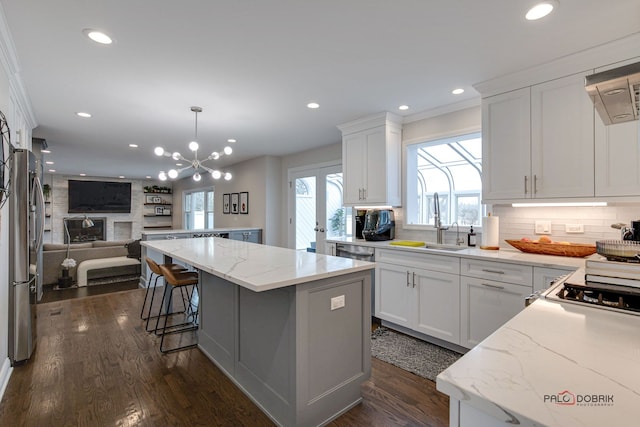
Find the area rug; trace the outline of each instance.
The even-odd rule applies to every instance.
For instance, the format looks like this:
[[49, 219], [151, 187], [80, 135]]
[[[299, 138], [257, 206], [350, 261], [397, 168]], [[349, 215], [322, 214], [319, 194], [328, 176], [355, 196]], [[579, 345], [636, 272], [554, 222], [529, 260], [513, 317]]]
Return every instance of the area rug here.
[[459, 359], [462, 355], [454, 351], [395, 332], [383, 327], [381, 327], [372, 332], [371, 351], [373, 357], [430, 380], [435, 381], [438, 374]]

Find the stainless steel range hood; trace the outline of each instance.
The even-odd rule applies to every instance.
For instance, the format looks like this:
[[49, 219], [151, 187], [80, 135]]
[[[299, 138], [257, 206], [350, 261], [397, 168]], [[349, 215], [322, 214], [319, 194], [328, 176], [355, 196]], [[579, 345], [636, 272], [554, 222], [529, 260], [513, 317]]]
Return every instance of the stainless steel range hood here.
[[621, 123], [634, 120], [638, 120], [639, 116], [640, 99], [640, 62], [605, 71], [585, 77], [585, 87], [588, 93], [591, 97], [597, 110], [605, 125]]

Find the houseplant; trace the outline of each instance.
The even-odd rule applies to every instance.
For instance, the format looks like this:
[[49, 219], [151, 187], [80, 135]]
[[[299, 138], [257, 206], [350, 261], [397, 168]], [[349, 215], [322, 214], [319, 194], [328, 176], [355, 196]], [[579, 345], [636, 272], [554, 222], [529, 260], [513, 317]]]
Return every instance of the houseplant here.
[[49, 201], [51, 192], [51, 187], [49, 184], [45, 184], [42, 186], [42, 190], [45, 201]]

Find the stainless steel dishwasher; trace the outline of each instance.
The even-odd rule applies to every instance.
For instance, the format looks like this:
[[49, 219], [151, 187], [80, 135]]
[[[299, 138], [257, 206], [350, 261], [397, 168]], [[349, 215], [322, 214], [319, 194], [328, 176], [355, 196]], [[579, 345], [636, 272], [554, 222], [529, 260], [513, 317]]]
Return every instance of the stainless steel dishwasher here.
[[[336, 256], [371, 262], [375, 262], [375, 248], [367, 246], [356, 245], [350, 244], [336, 243]], [[379, 320], [375, 316], [375, 274], [372, 274], [371, 279], [371, 314], [373, 322], [379, 323]]]

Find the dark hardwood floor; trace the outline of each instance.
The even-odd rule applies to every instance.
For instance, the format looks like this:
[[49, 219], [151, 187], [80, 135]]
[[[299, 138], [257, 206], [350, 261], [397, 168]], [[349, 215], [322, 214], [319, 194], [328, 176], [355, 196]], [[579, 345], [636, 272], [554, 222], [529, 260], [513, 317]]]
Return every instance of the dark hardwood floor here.
[[[158, 338], [145, 332], [139, 316], [144, 290], [139, 289], [40, 304], [38, 308], [38, 346], [32, 360], [14, 369], [0, 406], [0, 425], [11, 426], [272, 426], [272, 422], [196, 348], [163, 356], [158, 349]], [[364, 401], [331, 423], [331, 427], [356, 426], [448, 426], [448, 397], [436, 391], [435, 383], [372, 358], [372, 378], [362, 386]]]

